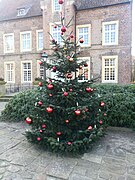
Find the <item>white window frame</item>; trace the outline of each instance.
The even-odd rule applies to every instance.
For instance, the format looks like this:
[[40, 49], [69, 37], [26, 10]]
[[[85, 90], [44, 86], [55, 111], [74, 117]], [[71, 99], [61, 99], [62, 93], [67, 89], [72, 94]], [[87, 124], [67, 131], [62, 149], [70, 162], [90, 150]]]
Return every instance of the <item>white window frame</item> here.
[[[32, 67], [32, 61], [21, 61], [21, 83], [32, 83], [33, 78]], [[25, 63], [30, 63], [31, 65], [31, 81], [24, 81], [24, 70], [23, 72], [24, 68], [23, 70], [23, 64]]]
[[[102, 22], [102, 44], [103, 46], [110, 45], [118, 45], [118, 41], [119, 31], [119, 21], [110, 21], [108, 22]], [[111, 24], [116, 24], [115, 37], [115, 42], [107, 42], [109, 43], [105, 42], [105, 25], [113, 25]]]
[[[118, 83], [118, 56], [102, 56], [102, 83]], [[115, 67], [114, 65], [115, 69], [115, 80], [105, 80], [105, 59], [115, 59]], [[108, 66], [109, 68], [112, 66]]]
[[[43, 79], [44, 78], [44, 74], [43, 74], [43, 77], [40, 76], [40, 66], [42, 66], [39, 64], [40, 60], [37, 60], [37, 77], [42, 78]], [[44, 70], [43, 70], [44, 71]], [[43, 72], [44, 73], [44, 72]]]
[[[80, 80], [78, 79], [78, 82], [82, 82], [90, 80], [91, 76], [90, 78], [91, 73], [90, 75], [91, 71], [90, 73], [91, 70], [90, 63], [91, 65], [90, 61], [91, 63], [91, 58], [89, 57], [79, 57], [78, 59], [79, 61], [77, 62], [81, 62], [86, 61], [86, 63], [89, 65], [86, 67], [82, 66], [83, 72], [85, 68], [86, 70], [88, 67], [88, 80]], [[78, 78], [79, 73], [79, 68], [77, 73], [76, 74]]]
[[[50, 33], [52, 36], [53, 37], [53, 28], [57, 30], [58, 30], [58, 28], [60, 27], [54, 28], [54, 23], [50, 23]], [[62, 39], [61, 37], [61, 42], [60, 43], [58, 42], [58, 38], [56, 39], [54, 38], [61, 46], [63, 44]], [[56, 22], [56, 23], [59, 27], [60, 24], [60, 22]], [[60, 31], [60, 37], [61, 35], [61, 30]], [[51, 40], [52, 40], [51, 36], [50, 39]], [[61, 29], [61, 27], [59, 28]], [[51, 46], [51, 45], [50, 44], [50, 46]]]
[[[10, 61], [8, 62], [4, 62], [4, 78], [7, 83], [15, 83], [15, 62], [14, 61]], [[13, 72], [12, 77], [13, 78], [12, 81], [9, 81], [7, 75], [7, 66], [9, 63], [11, 65], [12, 63], [13, 66], [12, 74]]]
[[[9, 34], [5, 34], [3, 35], [4, 49], [4, 53], [14, 53], [14, 33], [7, 33]], [[6, 36], [12, 36], [13, 38], [13, 44], [12, 42], [13, 45], [12, 50], [7, 50], [6, 45]]]
[[[20, 32], [20, 51], [23, 52], [27, 52], [32, 50], [32, 38], [31, 31], [23, 31], [25, 32]], [[23, 49], [23, 45], [22, 36], [23, 35], [25, 34], [30, 34], [30, 48], [26, 49]]]
[[[76, 30], [77, 37], [77, 41], [79, 41], [79, 29], [82, 28], [88, 28], [88, 44], [87, 45], [83, 43], [79, 43], [80, 46], [83, 47], [90, 47], [91, 45], [91, 39], [92, 41], [91, 34], [91, 24], [85, 24], [83, 25], [77, 25]], [[82, 39], [84, 39], [83, 36]]]
[[53, 14], [55, 12], [60, 12], [62, 10], [62, 6], [59, 4], [58, 4], [60, 8], [61, 9], [57, 10], [55, 8], [55, 3], [58, 3], [58, 0], [52, 0], [52, 10]]
[[39, 36], [38, 35], [41, 31], [43, 34], [43, 30], [37, 30], [36, 33], [37, 45], [37, 51], [39, 51], [43, 50], [43, 46], [42, 48], [39, 48]]

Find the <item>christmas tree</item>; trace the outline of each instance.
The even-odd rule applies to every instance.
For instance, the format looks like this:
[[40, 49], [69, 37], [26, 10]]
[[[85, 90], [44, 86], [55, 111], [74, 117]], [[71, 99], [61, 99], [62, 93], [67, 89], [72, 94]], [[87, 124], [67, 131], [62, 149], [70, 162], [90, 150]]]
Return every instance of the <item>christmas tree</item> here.
[[[30, 114], [26, 119], [26, 123], [30, 125], [31, 129], [26, 132], [26, 136], [29, 141], [40, 144], [46, 149], [50, 151], [56, 152], [67, 153], [78, 153], [85, 152], [90, 146], [94, 140], [103, 134], [104, 126], [105, 124], [103, 119], [105, 115], [104, 108], [104, 104], [93, 86], [93, 81], [79, 82], [80, 76], [77, 77], [78, 71], [88, 66], [87, 62], [78, 59], [79, 54], [78, 51], [79, 46], [78, 43], [83, 43], [84, 40], [81, 38], [75, 43], [75, 38], [71, 31], [70, 35], [66, 32], [70, 23], [64, 26], [64, 20], [61, 16], [61, 32], [62, 44], [60, 44], [52, 37], [51, 41], [53, 53], [50, 59], [50, 63], [45, 62], [41, 60], [40, 63], [55, 73], [55, 78], [53, 79], [49, 78], [45, 81], [39, 82], [38, 92], [40, 90], [40, 94], [35, 101], [35, 109], [36, 115]], [[55, 29], [57, 26], [55, 23]]]

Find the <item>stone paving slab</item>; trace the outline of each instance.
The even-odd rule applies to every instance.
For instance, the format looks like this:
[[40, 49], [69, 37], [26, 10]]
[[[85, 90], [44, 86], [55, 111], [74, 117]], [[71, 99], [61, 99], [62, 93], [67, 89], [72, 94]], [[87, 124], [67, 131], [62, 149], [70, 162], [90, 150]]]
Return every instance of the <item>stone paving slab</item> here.
[[106, 135], [100, 141], [96, 142], [92, 150], [88, 152], [81, 156], [75, 158], [63, 157], [57, 156], [49, 152], [45, 152], [34, 145], [28, 143], [23, 134], [28, 126], [23, 123], [8, 123], [0, 122], [0, 180], [135, 180], [135, 132], [128, 129], [120, 128], [108, 128]]

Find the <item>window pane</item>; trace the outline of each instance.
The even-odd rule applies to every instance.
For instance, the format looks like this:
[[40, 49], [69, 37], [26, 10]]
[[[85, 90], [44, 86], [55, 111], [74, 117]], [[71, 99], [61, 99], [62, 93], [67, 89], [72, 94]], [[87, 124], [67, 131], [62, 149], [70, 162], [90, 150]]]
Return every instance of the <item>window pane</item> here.
[[13, 75], [14, 71], [13, 70], [13, 64], [6, 64], [6, 81], [8, 82], [12, 82], [13, 80]]
[[30, 50], [31, 39], [30, 38], [30, 33], [25, 33], [27, 34], [22, 34], [22, 50]]
[[24, 82], [28, 82], [31, 81], [31, 63], [23, 63], [23, 78]]
[[83, 45], [88, 45], [89, 43], [89, 31], [88, 27], [81, 27], [83, 28], [79, 28], [78, 33], [79, 33], [78, 36], [79, 40], [81, 38], [83, 38], [84, 42]]

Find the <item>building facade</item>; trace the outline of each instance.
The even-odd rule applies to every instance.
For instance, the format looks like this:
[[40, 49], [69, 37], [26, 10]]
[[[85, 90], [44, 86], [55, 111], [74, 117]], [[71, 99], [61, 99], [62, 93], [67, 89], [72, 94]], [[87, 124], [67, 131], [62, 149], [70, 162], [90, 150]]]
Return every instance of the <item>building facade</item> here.
[[[87, 80], [93, 78], [98, 78], [98, 82], [103, 83], [112, 83], [127, 84], [131, 82], [131, 69], [132, 65], [131, 60], [131, 52], [132, 6], [132, 2], [129, 0], [114, 0], [113, 2], [109, 0], [100, 1], [90, 0], [64, 0], [63, 5], [59, 5], [58, 0], [20, 0], [17, 2], [10, 0], [6, 1], [2, 0], [0, 3], [0, 38], [1, 42], [0, 47], [0, 77], [4, 79], [8, 84], [31, 84], [38, 77], [43, 77], [44, 71], [43, 67], [39, 65], [38, 60], [40, 60], [43, 48], [49, 57], [52, 53], [51, 49], [49, 31], [54, 39], [61, 43], [61, 27], [59, 27], [61, 16], [65, 17], [64, 24], [67, 25], [71, 19], [71, 25], [66, 34], [73, 32], [76, 43], [79, 38], [83, 38], [84, 43], [80, 44], [79, 57], [81, 59], [87, 60], [89, 66], [84, 68], [86, 69], [79, 70], [77, 75], [81, 75], [83, 72], [84, 76], [79, 80]], [[53, 76], [56, 74], [48, 72], [48, 76]], [[3, 11], [3, 9], [7, 9], [8, 11]]]

